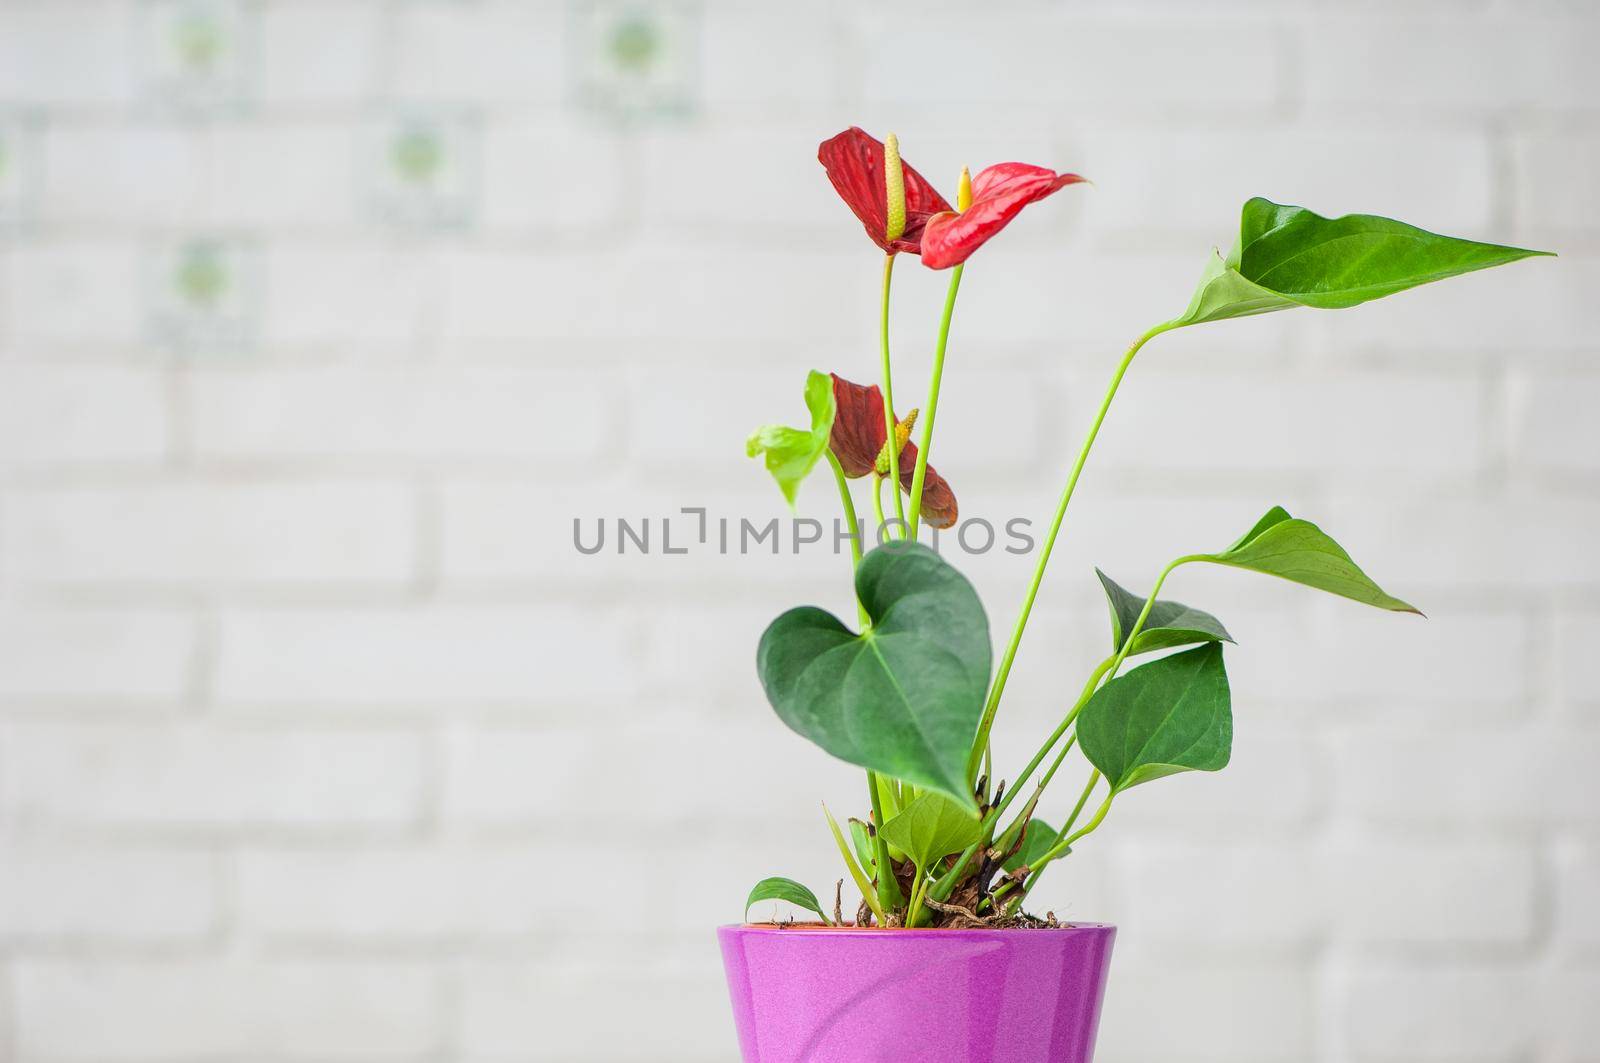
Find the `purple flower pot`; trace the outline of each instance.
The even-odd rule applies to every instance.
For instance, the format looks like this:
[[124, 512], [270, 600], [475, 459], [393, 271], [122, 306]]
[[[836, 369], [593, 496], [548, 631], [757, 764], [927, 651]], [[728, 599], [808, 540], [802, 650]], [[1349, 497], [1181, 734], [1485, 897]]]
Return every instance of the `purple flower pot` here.
[[1063, 929], [991, 930], [887, 930], [813, 927], [724, 926], [718, 932], [744, 1063], [871, 1063], [877, 1061], [937, 1060], [970, 1063], [1090, 1063], [1116, 928], [1087, 923]]

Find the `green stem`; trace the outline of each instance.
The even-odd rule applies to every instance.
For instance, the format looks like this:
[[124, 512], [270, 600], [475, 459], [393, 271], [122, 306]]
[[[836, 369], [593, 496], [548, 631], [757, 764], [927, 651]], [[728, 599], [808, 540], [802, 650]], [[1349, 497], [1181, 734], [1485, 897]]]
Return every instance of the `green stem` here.
[[[1103, 661], [1090, 676], [1077, 702], [1023, 772], [1023, 781], [1029, 776], [1044, 755], [1075, 721], [1099, 686], [1103, 677], [1107, 683], [1114, 678], [1150, 614], [1167, 577], [1182, 564], [1204, 559], [1203, 555], [1187, 555], [1171, 562], [1160, 574], [1142, 609], [1117, 654]], [[1041, 791], [1048, 785], [1076, 740], [1075, 733], [1037, 786]], [[1098, 775], [1096, 771], [1090, 785]]]
[[825, 453], [834, 474], [841, 501], [844, 516], [852, 533], [850, 539], [851, 546], [852, 566], [858, 565], [862, 558], [861, 530], [859, 525], [851, 491], [842, 466], [829, 448]]
[[[994, 811], [996, 817], [1003, 813], [1012, 802], [1049, 752], [1071, 726], [1094, 692], [1100, 679], [1112, 665], [1116, 658], [1108, 657], [1092, 672], [1077, 701], [1020, 774], [1015, 784], [1007, 793]], [[1048, 774], [1039, 784], [1037, 789], [1042, 790], [1050, 779]]]
[[899, 906], [904, 899], [895, 876], [886, 841], [881, 832], [884, 818], [877, 774], [869, 770], [867, 774], [874, 825], [874, 857], [876, 865], [876, 881], [875, 886], [880, 906], [887, 912]]
[[1039, 783], [1039, 787], [1041, 791], [1046, 788], [1053, 779], [1054, 775], [1058, 770], [1077, 742], [1077, 736], [1075, 732], [1067, 739], [1067, 742]]
[[[857, 516], [848, 482], [841, 465], [830, 449], [825, 452], [835, 477], [840, 496], [844, 516], [851, 530], [851, 548], [852, 572], [860, 564], [863, 554], [860, 539], [862, 533]], [[857, 597], [858, 616], [863, 629], [870, 626], [870, 615]]]
[[935, 353], [927, 400], [921, 414], [921, 437], [910, 494], [909, 537], [915, 540], [918, 532], [924, 483], [941, 384], [949, 332], [955, 303], [965, 263], [954, 266], [947, 292]]
[[[982, 826], [985, 838], [1021, 790], [1053, 745], [1070, 726], [1093, 693], [1100, 677], [1110, 665], [1112, 658], [1107, 658], [1091, 674], [1078, 701], [1046, 743], [1041, 747], [1019, 776], [1017, 783], [983, 819]], [[936, 899], [943, 901], [950, 895], [973, 857], [985, 843], [981, 842], [970, 846], [961, 853], [956, 863], [935, 883], [932, 892]], [[1036, 794], [1044, 788], [1063, 758], [1059, 758], [1036, 789]]]
[[1061, 833], [1057, 838], [1070, 832], [1080, 815], [1094, 789], [1102, 777], [1098, 769], [1094, 769], [1091, 774], [1071, 814], [1061, 829]]
[[1033, 877], [1053, 860], [1071, 849], [1072, 845], [1098, 828], [1106, 817], [1115, 795], [1111, 792], [1106, 797], [1091, 820], [1081, 829], [1059, 841], [1032, 866], [1029, 885], [1033, 886]]
[[906, 928], [915, 927], [921, 911], [923, 899], [926, 893], [926, 877], [922, 869], [919, 865], [916, 869], [917, 878], [912, 890], [912, 894], [905, 923]]
[[1004, 688], [1039, 590], [1043, 576], [1076, 486], [1099, 431], [1122, 380], [1137, 353], [1153, 337], [1178, 326], [1176, 322], [1167, 322], [1150, 328], [1132, 344], [1117, 366], [1064, 488], [1009, 641], [1003, 654], [985, 706], [968, 766], [969, 777], [974, 777], [988, 744], [989, 736]]
[[885, 258], [882, 287], [880, 332], [883, 387], [883, 400], [890, 478], [892, 484], [896, 515], [903, 522], [905, 518], [904, 504], [900, 496], [899, 481], [898, 448], [894, 446], [896, 428], [893, 401], [889, 327], [890, 295], [893, 269], [896, 255], [891, 251]]
[[[1146, 623], [1166, 579], [1178, 567], [1189, 562], [1206, 559], [1201, 555], [1186, 555], [1169, 563], [1159, 575], [1138, 616], [1128, 632], [1117, 654], [1103, 662], [1090, 677], [1079, 700], [1025, 771], [1024, 778], [1036, 767], [1039, 757], [1055, 743], [1076, 718], [1096, 690], [1102, 675], [1108, 683], [1116, 674]], [[1062, 828], [1062, 836], [1070, 831], [1080, 815], [1091, 793], [1102, 776], [1097, 768], [1092, 773], [1069, 818]], [[1034, 795], [1042, 793], [1073, 747], [1078, 736], [1074, 733], [1038, 784]], [[1019, 824], [1014, 823], [1007, 830], [1015, 829]]]
[[874, 542], [878, 542], [878, 536], [883, 535], [886, 524], [882, 498], [882, 487], [883, 479], [873, 474], [872, 496], [877, 526], [874, 537]]
[[[1008, 907], [1012, 912], [1020, 904], [1025, 894], [1034, 888], [1043, 869], [1059, 856], [1070, 850], [1071, 845], [1097, 828], [1104, 819], [1110, 807], [1114, 794], [1108, 794], [1093, 819], [1081, 830], [1073, 834], [1068, 834], [1101, 776], [1097, 769], [1092, 773], [1083, 793], [1061, 833], [1062, 838], [1029, 867], [1029, 874], [1018, 895]], [[1005, 882], [995, 893], [998, 899], [1017, 888], [1016, 880]]]
[[[898, 905], [902, 899], [892, 871], [885, 842], [875, 829], [874, 834], [876, 839], [875, 856], [878, 880], [875, 886], [880, 906], [886, 911]], [[856, 514], [851, 493], [843, 469], [836, 456], [829, 449], [826, 454], [835, 476], [845, 517], [852, 530], [851, 544], [852, 570], [861, 563], [862, 553]], [[881, 826], [883, 817], [876, 774], [869, 770], [867, 776], [872, 808], [876, 826]], [[858, 597], [857, 602], [859, 618], [864, 629], [870, 626], [871, 618]]]
[[[1074, 723], [1097, 689], [1103, 677], [1108, 681], [1117, 671], [1148, 617], [1167, 576], [1182, 563], [1204, 559], [1199, 555], [1188, 555], [1172, 562], [1163, 570], [1118, 653], [1103, 660], [1091, 673], [1074, 705], [1020, 774], [1016, 784], [982, 820], [985, 837], [1016, 797], [1046, 755]], [[941, 901], [946, 899], [980, 845], [973, 845], [963, 852], [954, 866], [934, 885], [933, 894]], [[1035, 798], [1046, 788], [1076, 742], [1075, 732], [1035, 789]], [[1069, 831], [1076, 821], [1101, 775], [1095, 770], [1062, 832]], [[1003, 832], [1002, 837], [1019, 825], [1014, 822]]]

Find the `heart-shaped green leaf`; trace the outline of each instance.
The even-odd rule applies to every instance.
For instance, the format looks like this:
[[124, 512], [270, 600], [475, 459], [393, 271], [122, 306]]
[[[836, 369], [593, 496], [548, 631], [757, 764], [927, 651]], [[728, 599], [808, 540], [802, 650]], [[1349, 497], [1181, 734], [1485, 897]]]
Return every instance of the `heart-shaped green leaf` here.
[[1218, 771], [1230, 760], [1232, 732], [1231, 704], [1221, 645], [1210, 644], [1157, 659], [1105, 684], [1084, 707], [1077, 724], [1078, 740], [1087, 758], [1105, 776], [1114, 793], [1148, 781], [1189, 770]]
[[1304, 306], [1326, 309], [1346, 308], [1436, 280], [1549, 253], [1442, 236], [1390, 219], [1365, 214], [1326, 218], [1300, 207], [1276, 204], [1257, 196], [1243, 206], [1238, 241], [1226, 257], [1214, 253], [1187, 311], [1176, 323], [1186, 325]]
[[902, 539], [874, 549], [862, 560], [855, 577], [857, 597], [872, 623], [859, 635], [822, 608], [795, 608], [778, 617], [762, 635], [757, 658], [758, 671], [770, 703], [785, 724], [836, 757], [947, 795], [964, 806], [976, 807], [966, 776], [966, 764], [988, 688], [991, 654], [986, 616], [976, 593], [964, 577], [926, 546]]
[[778, 484], [790, 506], [794, 505], [799, 485], [811, 471], [826, 451], [836, 413], [836, 404], [831, 377], [826, 373], [810, 371], [805, 388], [805, 401], [812, 418], [810, 431], [781, 425], [766, 425], [752, 434], [746, 443], [747, 457], [764, 455], [766, 467]]
[[981, 822], [974, 808], [958, 805], [936, 793], [924, 793], [911, 802], [902, 812], [885, 823], [881, 832], [885, 839], [906, 853], [918, 868], [931, 868], [940, 857], [959, 852], [980, 839], [982, 833]]
[[744, 916], [747, 920], [750, 907], [763, 900], [780, 900], [816, 913], [824, 923], [829, 923], [828, 918], [814, 894], [805, 886], [793, 880], [782, 877], [771, 877], [758, 882], [748, 896]]
[[[1204, 642], [1233, 641], [1221, 623], [1211, 614], [1176, 602], [1157, 599], [1126, 656], [1131, 656], [1163, 649]], [[1135, 595], [1116, 583], [1097, 568], [1096, 573], [1104, 588], [1110, 609], [1113, 638], [1113, 652], [1121, 651], [1127, 633], [1133, 630], [1147, 598]]]
[[1282, 507], [1273, 507], [1249, 532], [1225, 551], [1216, 554], [1200, 555], [1197, 559], [1273, 575], [1370, 605], [1390, 610], [1420, 613], [1415, 607], [1386, 593], [1360, 569], [1340, 546], [1311, 522], [1291, 517]]
[[1002, 868], [1007, 871], [1014, 871], [1022, 867], [1029, 866], [1053, 846], [1059, 838], [1058, 833], [1046, 823], [1033, 817], [1026, 825], [1021, 844], [1017, 852], [1003, 862]]

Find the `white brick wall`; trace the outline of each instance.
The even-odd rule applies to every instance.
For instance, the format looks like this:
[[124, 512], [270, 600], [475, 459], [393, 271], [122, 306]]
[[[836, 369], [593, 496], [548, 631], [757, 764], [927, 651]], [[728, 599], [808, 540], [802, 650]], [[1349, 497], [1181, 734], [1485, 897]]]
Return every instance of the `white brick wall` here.
[[[1218, 612], [1237, 635], [1234, 765], [1135, 792], [1043, 888], [1042, 907], [1123, 926], [1100, 1055], [1111, 1063], [1600, 1063], [1600, 678], [1591, 649], [1600, 619], [1600, 207], [1600, 9], [1570, 0], [1313, 4], [1298, 0], [1006, 0], [1001, 4], [748, 5], [731, 0], [12, 0], [0, 4], [0, 1061], [725, 1061], [735, 1053], [711, 926], [733, 919], [756, 877], [787, 873], [825, 893], [839, 873], [817, 804], [859, 815], [861, 773], [816, 753], [772, 718], [750, 668], [761, 624], [801, 597], [845, 609], [844, 564], [834, 556], [578, 556], [572, 518], [783, 514], [782, 502], [741, 448], [756, 423], [800, 414], [797, 385], [810, 367], [874, 379], [877, 263], [813, 162], [815, 142], [851, 122], [900, 132], [907, 156], [935, 181], [1010, 156], [1076, 169], [1096, 180], [1040, 206], [972, 264], [958, 308], [935, 458], [973, 517], [1044, 519], [1113, 359], [1139, 329], [1182, 308], [1209, 246], [1229, 242], [1239, 201], [1254, 193], [1562, 252], [1342, 314], [1282, 314], [1161, 338], [1128, 378], [1048, 581], [996, 740], [1025, 757], [1106, 637], [1090, 564], [1139, 589], [1170, 555], [1226, 543], [1274, 501], [1319, 521], [1429, 620], [1382, 616], [1234, 572], [1184, 570], [1171, 594]], [[896, 283], [900, 405], [918, 405], [944, 281], [902, 262]], [[965, 561], [1002, 627], [1022, 586], [1024, 562], [1000, 553]], [[1076, 760], [1043, 812], [1058, 821], [1078, 780]], [[801, 514], [831, 519], [829, 486], [810, 485]]]

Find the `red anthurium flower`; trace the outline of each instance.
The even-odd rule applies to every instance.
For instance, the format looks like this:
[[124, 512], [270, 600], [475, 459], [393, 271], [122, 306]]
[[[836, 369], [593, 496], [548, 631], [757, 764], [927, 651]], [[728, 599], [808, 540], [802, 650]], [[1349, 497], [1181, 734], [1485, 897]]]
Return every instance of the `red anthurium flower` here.
[[[833, 386], [837, 410], [830, 438], [830, 447], [847, 477], [856, 478], [878, 471], [878, 459], [886, 450], [886, 431], [882, 393], [876, 385], [865, 387], [845, 380], [833, 373]], [[949, 485], [930, 465], [925, 470], [921, 514], [930, 526], [943, 529], [953, 526], [958, 518], [957, 502]], [[910, 493], [918, 452], [916, 445], [908, 440], [911, 417], [904, 422], [897, 421], [897, 435], [902, 441], [898, 462], [901, 488]]]
[[1074, 174], [1062, 174], [1046, 168], [1013, 162], [994, 165], [982, 170], [972, 180], [972, 203], [958, 213], [947, 209], [926, 220], [922, 234], [922, 262], [930, 268], [943, 269], [962, 263], [981, 245], [1000, 231], [1028, 204], [1052, 194], [1066, 185], [1083, 182], [1084, 178]]
[[912, 167], [902, 164], [905, 205], [905, 228], [896, 239], [889, 239], [889, 209], [885, 167], [885, 145], [859, 128], [852, 127], [819, 145], [818, 157], [834, 187], [863, 224], [870, 238], [887, 253], [904, 251], [918, 254], [924, 224], [931, 215], [952, 210], [951, 205]]

